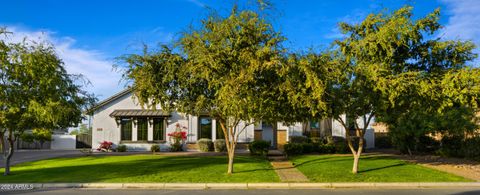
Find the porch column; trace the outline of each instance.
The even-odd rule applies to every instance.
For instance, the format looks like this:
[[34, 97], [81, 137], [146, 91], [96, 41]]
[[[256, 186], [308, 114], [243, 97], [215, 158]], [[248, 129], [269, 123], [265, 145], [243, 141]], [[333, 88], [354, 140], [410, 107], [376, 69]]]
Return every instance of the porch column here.
[[136, 141], [138, 140], [137, 133], [137, 126], [138, 126], [136, 118], [132, 118], [132, 141]]
[[216, 120], [212, 118], [212, 141], [216, 140], [216, 127], [217, 129], [216, 124]]
[[148, 117], [150, 118], [147, 118], [147, 125], [148, 123], [147, 128], [148, 126], [147, 131], [147, 140], [149, 141], [153, 141], [153, 122], [154, 122], [152, 117]]

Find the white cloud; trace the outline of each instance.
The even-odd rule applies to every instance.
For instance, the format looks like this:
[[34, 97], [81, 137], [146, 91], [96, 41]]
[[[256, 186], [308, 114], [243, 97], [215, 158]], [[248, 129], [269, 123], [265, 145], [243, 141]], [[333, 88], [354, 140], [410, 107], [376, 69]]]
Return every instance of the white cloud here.
[[207, 5], [199, 0], [188, 0], [188, 2], [192, 3], [200, 7], [207, 7]]
[[[334, 27], [329, 30], [331, 31], [324, 35], [324, 38], [329, 39], [341, 39], [346, 37], [346, 35], [342, 33], [338, 24], [344, 22], [352, 25], [360, 23], [367, 16], [367, 12], [363, 10], [358, 9], [354, 9], [351, 14], [346, 15], [342, 17], [336, 18], [337, 22]], [[372, 8], [373, 4], [369, 6]]]
[[453, 39], [461, 39], [474, 40], [480, 36], [480, 2], [477, 0], [442, 0], [447, 6], [447, 13], [451, 14], [446, 25], [442, 32], [441, 36], [446, 38]]
[[7, 37], [8, 41], [17, 42], [22, 40], [27, 37], [28, 39], [34, 41], [46, 41], [52, 43], [55, 47], [56, 51], [60, 58], [64, 61], [66, 70], [70, 74], [83, 74], [93, 85], [87, 86], [87, 90], [94, 93], [99, 96], [101, 100], [120, 90], [124, 87], [123, 84], [119, 84], [121, 74], [113, 70], [112, 69], [113, 60], [108, 58], [100, 52], [95, 50], [82, 49], [75, 44], [76, 40], [71, 37], [58, 37], [54, 32], [46, 30], [29, 30], [25, 28], [13, 26], [9, 26], [6, 30], [13, 33]]
[[[474, 42], [477, 46], [480, 46], [480, 2], [477, 0], [442, 0], [442, 2], [446, 4], [447, 12], [450, 16], [448, 22], [438, 35], [441, 37], [447, 39], [451, 39], [470, 40]], [[478, 64], [479, 60], [477, 59], [474, 63]], [[478, 48], [475, 52], [479, 53]]]

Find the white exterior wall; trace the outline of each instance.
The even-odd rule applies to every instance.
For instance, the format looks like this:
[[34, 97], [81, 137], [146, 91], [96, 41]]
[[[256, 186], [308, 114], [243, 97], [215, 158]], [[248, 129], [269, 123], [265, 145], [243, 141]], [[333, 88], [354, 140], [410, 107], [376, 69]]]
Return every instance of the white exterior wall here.
[[[95, 149], [99, 147], [101, 142], [105, 141], [109, 141], [113, 143], [115, 148], [118, 144], [123, 144], [127, 146], [128, 150], [150, 150], [151, 144], [159, 144], [157, 143], [120, 143], [120, 125], [117, 125], [115, 118], [110, 117], [110, 115], [114, 110], [129, 109], [143, 109], [132, 97], [132, 93], [129, 93], [97, 109], [94, 113], [92, 127], [92, 148]], [[197, 140], [198, 132], [199, 116], [187, 115], [181, 113], [173, 112], [167, 120], [166, 134], [176, 131], [176, 124], [178, 123], [182, 126], [187, 127], [187, 143], [195, 143]], [[240, 134], [238, 142], [248, 142], [253, 141], [254, 133], [254, 125], [249, 125]], [[153, 141], [153, 126], [148, 122], [148, 141]], [[137, 126], [132, 124], [132, 142], [137, 141]], [[169, 137], [165, 134], [166, 143], [160, 144], [161, 150], [168, 150], [169, 146]], [[212, 119], [212, 137], [214, 141], [216, 137], [216, 121]], [[242, 121], [238, 126], [239, 130], [244, 127], [244, 124]], [[156, 109], [160, 109], [159, 105]]]
[[[374, 131], [371, 124], [373, 124], [373, 119], [368, 126], [365, 133], [364, 137], [366, 142], [366, 148], [375, 148]], [[334, 119], [332, 126], [332, 136], [338, 136], [345, 137], [345, 133], [346, 131], [342, 124]], [[357, 119], [357, 124], [361, 127], [359, 128], [363, 127], [364, 123], [363, 122], [363, 117], [359, 117], [361, 118]], [[343, 115], [341, 116], [343, 121], [346, 121], [346, 115]]]
[[69, 150], [76, 149], [76, 135], [58, 135], [54, 134], [53, 136], [52, 134], [52, 139], [50, 147], [53, 150]]
[[[113, 143], [115, 148], [120, 142], [120, 125], [117, 125], [115, 118], [109, 116], [114, 110], [127, 109], [143, 109], [132, 97], [132, 93], [127, 94], [118, 98], [94, 111], [92, 127], [92, 148], [97, 149], [102, 141], [109, 141]], [[187, 128], [187, 143], [195, 143], [197, 140], [199, 117], [191, 115], [187, 115], [175, 112], [173, 112], [167, 120], [166, 134], [165, 135], [166, 143], [159, 144], [163, 151], [168, 150], [169, 146], [169, 138], [167, 134], [175, 131], [177, 123]], [[303, 133], [303, 124], [299, 122], [289, 125], [287, 125], [282, 122], [277, 122], [277, 129], [282, 130], [287, 130], [287, 142], [290, 136], [301, 136]], [[247, 126], [240, 134], [238, 142], [241, 143], [250, 142], [254, 140], [254, 130], [262, 130], [262, 123], [260, 122], [256, 124]], [[150, 150], [150, 145], [159, 143], [142, 143], [121, 143], [127, 146], [128, 150]], [[332, 136], [338, 136], [345, 137], [345, 130], [341, 124], [338, 121], [334, 120], [332, 124]], [[365, 136], [367, 143], [367, 148], [371, 148], [374, 147], [374, 143], [373, 136], [367, 132]], [[148, 141], [153, 141], [153, 126], [148, 122]], [[216, 121], [212, 118], [212, 139], [216, 140], [216, 133], [215, 129], [221, 127], [216, 127]], [[137, 129], [136, 125], [133, 125], [132, 130], [132, 141], [137, 141]], [[242, 122], [237, 127], [239, 130], [243, 128], [246, 123]], [[359, 125], [363, 125], [363, 120], [359, 119]], [[343, 115], [343, 120], [345, 120], [345, 115]], [[371, 125], [367, 128], [371, 130]], [[159, 105], [156, 109], [160, 109]]]
[[[94, 149], [98, 148], [101, 142], [106, 141], [111, 141], [116, 147], [120, 142], [120, 125], [117, 125], [115, 119], [109, 116], [114, 110], [123, 109], [143, 109], [132, 97], [132, 93], [129, 93], [101, 107], [94, 112], [92, 127], [92, 148]], [[189, 124], [188, 116], [179, 115], [179, 113], [173, 112], [167, 121], [166, 134], [167, 134], [175, 131], [177, 123], [188, 128]], [[125, 144], [129, 150], [150, 150], [151, 143], [126, 143]], [[149, 141], [153, 140], [153, 126], [148, 122], [148, 139]], [[133, 125], [132, 130], [132, 141], [137, 141], [137, 130], [136, 125]], [[159, 144], [162, 150], [168, 150], [168, 143]], [[168, 136], [165, 134], [165, 138], [168, 142]], [[195, 134], [189, 136], [196, 136], [196, 132]], [[159, 105], [156, 109], [160, 109]]]

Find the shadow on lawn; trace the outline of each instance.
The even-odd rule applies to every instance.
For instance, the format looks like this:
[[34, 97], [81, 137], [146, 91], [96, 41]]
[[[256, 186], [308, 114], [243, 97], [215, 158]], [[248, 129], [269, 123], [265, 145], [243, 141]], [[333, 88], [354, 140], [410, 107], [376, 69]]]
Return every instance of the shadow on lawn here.
[[[309, 164], [316, 163], [330, 163], [334, 162], [351, 161], [353, 162], [353, 157], [351, 156], [331, 156], [327, 157], [318, 158], [310, 160], [309, 160], [296, 164], [294, 164], [295, 167], [302, 166]], [[386, 156], [365, 156], [361, 157], [360, 161], [365, 160], [382, 160], [393, 159], [393, 158]]]
[[396, 164], [384, 166], [380, 167], [372, 168], [364, 170], [360, 170], [359, 173], [371, 172], [372, 171], [380, 170], [394, 167], [404, 166], [407, 164], [403, 163], [398, 163], [400, 164]]
[[[112, 179], [116, 182], [122, 182], [117, 180], [136, 178], [132, 180], [139, 182], [146, 181], [162, 181], [174, 178], [181, 178], [186, 176], [181, 172], [192, 171], [192, 173], [201, 174], [203, 170], [206, 174], [224, 173], [227, 169], [227, 158], [221, 157], [180, 157], [170, 156], [158, 158], [153, 157], [145, 159], [143, 155], [141, 159], [122, 159], [118, 161], [114, 161], [110, 162], [106, 161], [99, 163], [83, 165], [77, 165], [53, 167], [43, 168], [38, 166], [34, 169], [20, 170], [12, 170], [12, 176], [0, 177], [0, 182], [6, 182], [10, 183], [15, 182], [104, 182]], [[259, 163], [258, 159], [252, 158], [240, 157], [235, 159], [236, 165], [252, 163]], [[250, 169], [245, 170], [244, 166], [236, 173], [247, 172], [252, 172], [262, 170], [274, 170], [272, 169]], [[200, 180], [208, 180], [207, 175], [199, 175], [190, 178], [200, 177]], [[219, 169], [213, 166], [224, 165], [224, 169]], [[84, 160], [96, 160], [96, 157], [89, 157]], [[27, 163], [24, 168], [29, 168]]]

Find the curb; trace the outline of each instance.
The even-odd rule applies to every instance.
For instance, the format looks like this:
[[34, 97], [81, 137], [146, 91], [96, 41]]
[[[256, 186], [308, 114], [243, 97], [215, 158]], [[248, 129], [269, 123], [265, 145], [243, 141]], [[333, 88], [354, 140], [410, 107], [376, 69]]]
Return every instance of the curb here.
[[480, 188], [480, 182], [451, 182], [429, 183], [381, 183], [362, 183], [357, 183], [32, 183], [0, 184], [0, 192], [3, 189], [11, 189], [17, 187], [27, 187], [30, 189], [41, 189], [64, 188], [74, 188], [97, 189], [155, 189], [178, 190], [197, 190], [220, 189], [330, 189], [353, 188], [368, 188], [391, 189], [406, 188], [410, 189], [429, 188], [462, 188], [466, 187], [475, 188]]

